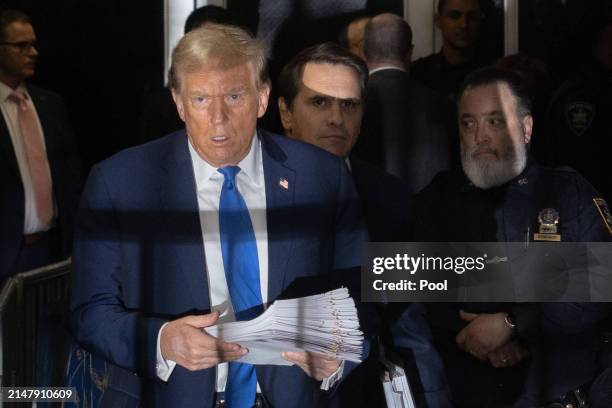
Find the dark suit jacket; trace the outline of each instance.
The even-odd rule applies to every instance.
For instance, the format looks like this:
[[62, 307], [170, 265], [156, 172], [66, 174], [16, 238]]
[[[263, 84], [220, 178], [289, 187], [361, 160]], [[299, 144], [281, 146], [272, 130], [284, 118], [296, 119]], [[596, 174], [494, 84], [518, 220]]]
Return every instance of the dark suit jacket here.
[[[183, 315], [210, 312], [210, 303], [195, 183], [186, 134], [183, 130], [151, 143], [124, 151], [94, 167], [87, 183], [77, 222], [74, 256], [74, 288], [71, 304], [72, 324], [77, 340], [88, 349], [102, 356], [110, 362], [138, 375], [124, 375], [120, 381], [110, 380], [111, 385], [132, 394], [142, 384], [143, 406], [211, 407], [215, 387], [215, 369], [192, 372], [177, 366], [166, 384], [158, 380], [155, 371], [157, 334], [163, 323]], [[332, 271], [359, 265], [361, 247], [365, 237], [356, 196], [348, 171], [341, 160], [315, 147], [259, 130], [262, 149], [266, 191], [269, 256], [268, 300], [272, 301], [301, 279], [320, 277], [326, 279], [336, 276]], [[256, 366], [257, 377], [265, 397], [274, 407], [310, 407], [319, 405], [324, 395], [319, 389], [319, 383], [308, 377], [298, 367]], [[287, 179], [289, 188], [285, 189], [279, 183], [281, 179]]]
[[[384, 305], [367, 305], [375, 306], [378, 313], [368, 309], [369, 314], [363, 314], [368, 318], [376, 316], [377, 322], [366, 322], [372, 332], [380, 333], [381, 341], [401, 356], [411, 386], [411, 390], [418, 406], [443, 407], [451, 406], [447, 383], [440, 358], [433, 345], [423, 305], [414, 303], [392, 303]], [[396, 177], [353, 155], [350, 159], [351, 170], [371, 241], [378, 242], [398, 242], [409, 241], [413, 235], [414, 215], [414, 199], [406, 183]], [[342, 385], [339, 392], [341, 406], [354, 407], [376, 407], [384, 405], [384, 396], [379, 376], [379, 356], [374, 345], [372, 353], [351, 375]]]
[[354, 151], [356, 155], [382, 168], [405, 181], [413, 192], [418, 192], [429, 183], [438, 172], [450, 168], [456, 151], [448, 129], [452, 127], [452, 115], [448, 102], [429, 89], [411, 79], [408, 74], [400, 70], [388, 69], [373, 73], [370, 77], [367, 88], [362, 131]]
[[408, 185], [398, 178], [363, 160], [353, 155], [350, 159], [352, 175], [361, 205], [362, 211], [369, 235], [370, 241], [381, 242], [407, 241], [411, 234], [410, 230], [412, 222], [410, 218], [413, 214], [412, 207], [413, 200]]
[[[53, 190], [58, 216], [56, 221], [61, 237], [60, 258], [68, 257], [72, 247], [73, 220], [78, 204], [78, 195], [80, 184], [80, 163], [75, 142], [63, 101], [59, 95], [32, 85], [26, 85], [36, 108], [43, 130], [53, 185]], [[22, 245], [25, 210], [25, 201], [23, 185], [10, 135], [4, 117], [0, 113], [0, 261], [0, 280], [16, 273], [16, 262]]]

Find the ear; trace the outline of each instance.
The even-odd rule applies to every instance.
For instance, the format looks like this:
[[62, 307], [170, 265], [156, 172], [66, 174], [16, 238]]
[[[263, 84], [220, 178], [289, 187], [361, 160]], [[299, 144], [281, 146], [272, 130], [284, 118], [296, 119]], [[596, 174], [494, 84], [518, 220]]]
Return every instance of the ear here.
[[172, 97], [174, 101], [177, 108], [178, 113], [182, 121], [185, 122], [185, 118], [183, 102], [179, 93], [173, 88], [171, 91], [172, 93]]
[[530, 142], [533, 129], [533, 118], [531, 115], [527, 115], [522, 119], [522, 123], [524, 134], [524, 140], [525, 144], [529, 144]]
[[265, 113], [268, 105], [270, 92], [270, 85], [267, 81], [264, 85], [263, 83], [262, 89], [258, 91], [259, 104], [258, 105], [258, 118], [261, 118]]
[[284, 98], [282, 96], [278, 98], [278, 104], [282, 125], [287, 135], [290, 136], [292, 131], [292, 113], [288, 108]]

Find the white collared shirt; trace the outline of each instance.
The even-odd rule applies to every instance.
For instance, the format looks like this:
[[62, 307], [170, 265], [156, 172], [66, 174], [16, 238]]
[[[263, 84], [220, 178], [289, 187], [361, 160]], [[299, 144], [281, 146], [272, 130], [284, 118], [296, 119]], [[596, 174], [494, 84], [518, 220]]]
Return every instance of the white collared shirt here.
[[[189, 142], [189, 150], [192, 162], [196, 184], [201, 227], [207, 268], [201, 272], [207, 276], [212, 311], [220, 311], [219, 323], [235, 321], [235, 317], [224, 271], [219, 228], [219, 202], [224, 176], [199, 156], [193, 146]], [[258, 256], [261, 294], [263, 304], [267, 303], [268, 275], [268, 252], [265, 181], [263, 167], [260, 139], [254, 135], [250, 151], [244, 159], [237, 164], [241, 170], [236, 176], [236, 186], [243, 197], [248, 208], [255, 235]], [[176, 364], [172, 360], [163, 361], [158, 339], [158, 366], [157, 373], [161, 380], [167, 381]], [[216, 392], [224, 392], [227, 378], [228, 363], [217, 364]]]
[[[18, 166], [24, 190], [25, 205], [24, 218], [24, 234], [31, 234], [45, 231], [51, 228], [52, 224], [46, 225], [40, 222], [37, 212], [34, 191], [25, 149], [18, 120], [18, 104], [8, 98], [14, 90], [0, 81], [0, 109], [7, 127], [15, 153]], [[43, 148], [46, 148], [43, 131], [35, 106], [32, 104], [35, 112], [42, 139]], [[21, 91], [31, 99], [23, 83], [18, 86], [17, 90]]]
[[388, 70], [398, 70], [404, 72], [406, 72], [406, 70], [402, 68], [395, 66], [382, 66], [377, 68], [376, 68], [369, 71], [369, 75], [371, 75], [379, 71]]
[[[207, 275], [211, 306], [211, 310], [220, 312], [219, 323], [235, 321], [235, 317], [226, 280], [222, 256], [219, 226], [219, 202], [224, 176], [199, 156], [193, 146], [189, 142], [189, 150], [194, 172], [206, 262], [206, 270], [201, 272]], [[243, 197], [248, 208], [255, 235], [259, 266], [262, 303], [266, 306], [268, 294], [268, 250], [265, 183], [261, 144], [259, 138], [255, 134], [249, 153], [238, 165], [242, 170], [236, 175], [236, 186]], [[173, 360], [163, 360], [160, 345], [160, 334], [167, 323], [160, 328], [157, 341], [157, 377], [166, 382], [177, 364]], [[227, 380], [228, 363], [222, 363], [216, 366], [216, 392], [224, 392]], [[321, 389], [327, 390], [343, 377], [344, 365], [343, 360], [337, 370], [322, 381]], [[257, 392], [261, 392], [259, 384], [257, 382]]]

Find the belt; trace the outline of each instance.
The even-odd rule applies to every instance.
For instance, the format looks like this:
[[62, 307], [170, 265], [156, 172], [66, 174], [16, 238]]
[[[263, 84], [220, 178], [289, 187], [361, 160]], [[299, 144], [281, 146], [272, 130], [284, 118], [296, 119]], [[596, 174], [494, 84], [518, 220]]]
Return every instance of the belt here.
[[[215, 401], [214, 408], [229, 408], [229, 407], [226, 402], [224, 395], [224, 393], [216, 393], [215, 396]], [[267, 405], [264, 404], [264, 399], [262, 395], [262, 394], [257, 393], [259, 394], [256, 394], [256, 398], [254, 403], [253, 408], [263, 408]]]
[[39, 241], [52, 231], [54, 229], [51, 229], [46, 231], [34, 233], [32, 234], [24, 234], [23, 237], [23, 242], [25, 246], [33, 245], [35, 243]]

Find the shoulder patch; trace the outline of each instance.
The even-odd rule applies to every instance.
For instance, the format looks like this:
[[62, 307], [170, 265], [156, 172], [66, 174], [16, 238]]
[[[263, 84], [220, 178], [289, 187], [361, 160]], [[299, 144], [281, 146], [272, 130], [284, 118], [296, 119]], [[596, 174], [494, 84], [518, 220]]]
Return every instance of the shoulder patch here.
[[566, 122], [569, 128], [574, 134], [576, 136], [580, 136], [587, 131], [590, 127], [596, 114], [597, 108], [595, 104], [585, 101], [576, 101], [566, 104], [565, 109]]
[[593, 198], [594, 203], [604, 223], [611, 235], [612, 235], [612, 215], [609, 208], [607, 202], [602, 198]]

